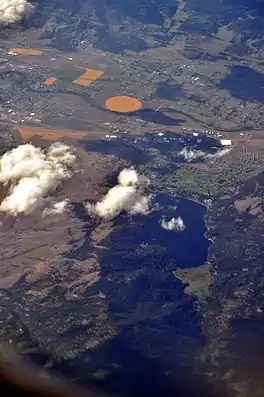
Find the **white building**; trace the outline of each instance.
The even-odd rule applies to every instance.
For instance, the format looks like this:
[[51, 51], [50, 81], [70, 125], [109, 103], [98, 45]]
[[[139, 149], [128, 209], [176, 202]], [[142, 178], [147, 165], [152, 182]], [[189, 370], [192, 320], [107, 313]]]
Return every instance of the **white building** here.
[[232, 141], [228, 139], [222, 139], [220, 142], [222, 146], [231, 146], [232, 145]]

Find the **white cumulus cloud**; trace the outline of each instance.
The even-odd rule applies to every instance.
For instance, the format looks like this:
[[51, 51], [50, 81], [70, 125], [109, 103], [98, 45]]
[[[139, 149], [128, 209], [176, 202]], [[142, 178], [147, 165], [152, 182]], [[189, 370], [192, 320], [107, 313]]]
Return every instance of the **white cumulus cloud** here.
[[111, 219], [117, 216], [124, 211], [131, 214], [148, 214], [151, 196], [144, 195], [143, 191], [149, 182], [146, 178], [138, 174], [134, 168], [123, 169], [118, 176], [118, 184], [109, 190], [102, 200], [93, 205], [89, 203], [86, 206], [89, 213], [94, 214], [102, 218]]
[[213, 161], [228, 154], [231, 150], [231, 148], [228, 148], [224, 149], [220, 150], [222, 149], [220, 149], [216, 152], [213, 154], [207, 154], [205, 157], [206, 160], [211, 160]]
[[205, 152], [201, 150], [197, 150], [186, 147], [184, 147], [178, 154], [178, 156], [182, 157], [188, 162], [195, 160], [199, 158], [204, 158], [206, 154]]
[[33, 10], [34, 8], [35, 7], [26, 0], [0, 0], [0, 24], [10, 24], [18, 22], [29, 15]]
[[31, 144], [24, 144], [4, 154], [0, 160], [0, 182], [9, 187], [7, 196], [3, 200], [0, 205], [0, 211], [8, 213], [15, 216], [21, 213], [28, 214], [34, 211], [38, 206], [43, 204], [48, 194], [56, 189], [61, 182], [71, 177], [72, 173], [72, 168], [76, 158], [70, 147], [60, 142], [51, 145], [47, 152]]
[[183, 219], [180, 217], [176, 218], [171, 218], [168, 222], [164, 217], [161, 221], [161, 227], [166, 230], [171, 231], [182, 231], [185, 229], [185, 225]]
[[70, 200], [69, 199], [65, 199], [65, 200], [57, 202], [53, 202], [51, 206], [44, 209], [42, 214], [43, 216], [56, 215], [60, 215], [65, 213], [68, 209], [70, 204]]
[[201, 150], [193, 149], [192, 149], [188, 147], [184, 147], [178, 154], [178, 156], [182, 157], [188, 162], [190, 162], [198, 159], [202, 160], [203, 159], [210, 162], [214, 161], [218, 158], [227, 155], [231, 150], [231, 148], [221, 149], [220, 149], [214, 153], [207, 153]]
[[118, 182], [120, 186], [134, 186], [138, 184], [139, 180], [139, 176], [134, 168], [129, 168], [131, 169], [123, 169], [120, 173], [118, 177]]

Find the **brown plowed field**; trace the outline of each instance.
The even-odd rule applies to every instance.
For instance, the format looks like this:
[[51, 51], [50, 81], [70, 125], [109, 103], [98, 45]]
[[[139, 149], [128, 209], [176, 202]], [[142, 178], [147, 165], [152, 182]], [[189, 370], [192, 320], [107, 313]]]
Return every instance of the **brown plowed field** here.
[[90, 80], [79, 78], [77, 79], [72, 83], [84, 86], [88, 86], [92, 84], [95, 81], [91, 80]]
[[61, 130], [38, 127], [28, 126], [18, 126], [17, 129], [24, 140], [28, 140], [35, 136], [38, 136], [46, 140], [54, 141], [60, 139], [64, 137], [77, 139], [81, 139], [87, 136], [88, 134], [87, 132], [83, 131], [65, 130]]
[[107, 108], [112, 111], [116, 112], [125, 113], [134, 112], [138, 110], [142, 107], [142, 105], [141, 101], [135, 98], [126, 96], [115, 96], [117, 97], [112, 97], [108, 99], [105, 103], [106, 108]]
[[11, 51], [21, 55], [27, 55], [34, 56], [38, 56], [42, 54], [42, 51], [33, 49], [21, 48], [13, 47], [12, 49], [11, 47], [9, 51]]
[[74, 84], [76, 84], [84, 86], [88, 86], [101, 77], [104, 73], [103, 71], [94, 69], [87, 69], [84, 74], [80, 76], [80, 77], [73, 81]]
[[57, 80], [56, 78], [49, 78], [43, 83], [46, 85], [50, 85], [54, 84]]

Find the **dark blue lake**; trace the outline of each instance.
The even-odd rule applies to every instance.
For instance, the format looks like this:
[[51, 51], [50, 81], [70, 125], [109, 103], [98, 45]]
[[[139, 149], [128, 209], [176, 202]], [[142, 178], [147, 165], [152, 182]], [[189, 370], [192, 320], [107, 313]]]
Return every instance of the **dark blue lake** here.
[[[154, 200], [160, 204], [160, 209], [147, 216], [141, 216], [130, 219], [126, 216], [120, 217], [117, 222], [117, 227], [103, 243], [110, 251], [98, 250], [101, 267], [101, 277], [96, 287], [105, 294], [109, 307], [108, 316], [118, 329], [117, 335], [98, 350], [95, 354], [99, 361], [105, 364], [114, 363], [119, 366], [104, 382], [107, 389], [139, 395], [167, 393], [174, 393], [179, 386], [183, 375], [193, 376], [194, 356], [198, 354], [204, 343], [201, 328], [201, 319], [194, 298], [185, 294], [183, 285], [173, 276], [172, 271], [178, 267], [194, 267], [206, 263], [208, 242], [204, 236], [205, 230], [204, 219], [205, 207], [192, 201], [172, 198], [165, 195], [160, 195]], [[185, 223], [186, 229], [181, 232], [163, 230], [159, 222], [162, 216], [168, 218], [181, 216]]]

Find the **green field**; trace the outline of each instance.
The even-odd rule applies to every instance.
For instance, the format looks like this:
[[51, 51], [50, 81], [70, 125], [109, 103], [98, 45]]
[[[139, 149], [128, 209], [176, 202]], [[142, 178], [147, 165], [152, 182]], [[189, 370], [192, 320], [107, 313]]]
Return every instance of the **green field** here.
[[185, 291], [187, 293], [195, 296], [198, 300], [203, 301], [209, 294], [209, 288], [212, 282], [211, 267], [209, 263], [205, 264], [205, 265], [193, 268], [176, 269], [173, 273], [174, 277], [181, 281], [184, 284], [186, 284]]

